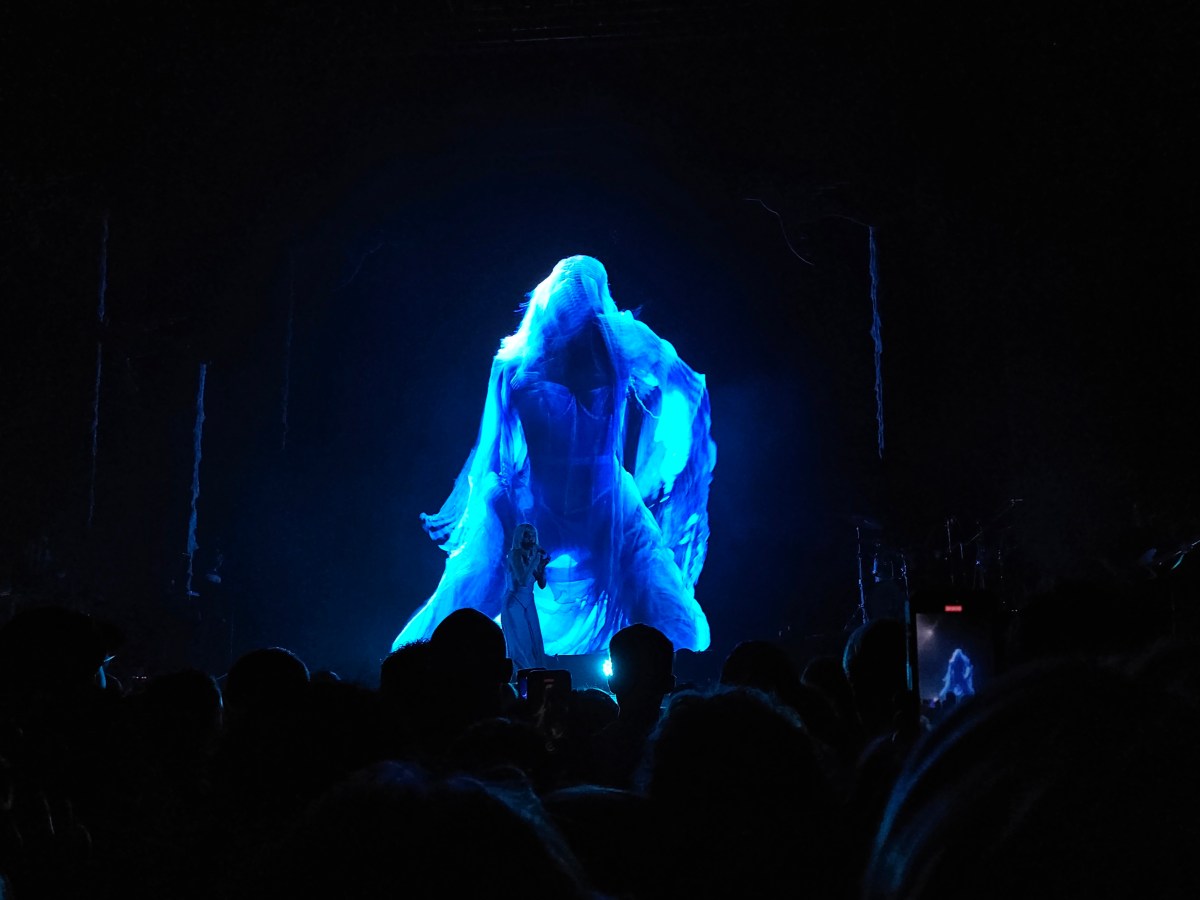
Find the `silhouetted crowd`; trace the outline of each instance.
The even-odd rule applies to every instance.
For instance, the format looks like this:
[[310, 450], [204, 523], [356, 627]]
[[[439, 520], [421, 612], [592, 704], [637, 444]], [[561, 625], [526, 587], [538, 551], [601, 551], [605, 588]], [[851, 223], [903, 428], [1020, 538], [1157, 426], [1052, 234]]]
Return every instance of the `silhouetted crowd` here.
[[845, 898], [1198, 897], [1200, 872], [1191, 855], [1200, 844], [1200, 644], [1138, 627], [1128, 608], [1110, 608], [1102, 592], [1080, 586], [1035, 598], [1014, 618], [1001, 674], [933, 722], [907, 689], [905, 627], [900, 621], [877, 619], [849, 634], [842, 657], [818, 657], [799, 667], [780, 645], [759, 641], [742, 642], [725, 659], [718, 685], [698, 689], [676, 682], [673, 647], [658, 630], [632, 624], [612, 638], [610, 690], [571, 690], [531, 678], [521, 698], [499, 626], [473, 609], [448, 615], [428, 641], [406, 645], [383, 661], [377, 690], [314, 671], [288, 649], [266, 647], [241, 656], [220, 681], [195, 669], [160, 675], [135, 688], [105, 681], [106, 638], [91, 617], [59, 607], [27, 608], [0, 628], [0, 897], [33, 898], [311, 898], [500, 897], [561, 898], [780, 897]]

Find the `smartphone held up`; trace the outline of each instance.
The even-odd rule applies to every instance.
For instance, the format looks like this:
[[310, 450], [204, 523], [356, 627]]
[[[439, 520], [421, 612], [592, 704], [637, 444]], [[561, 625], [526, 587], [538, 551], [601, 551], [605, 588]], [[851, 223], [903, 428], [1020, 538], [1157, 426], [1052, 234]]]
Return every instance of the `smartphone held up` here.
[[986, 591], [945, 591], [915, 592], [904, 605], [908, 646], [908, 688], [920, 700], [921, 714], [934, 723], [955, 706], [981, 690], [997, 673], [1001, 631], [1000, 608], [996, 596]]

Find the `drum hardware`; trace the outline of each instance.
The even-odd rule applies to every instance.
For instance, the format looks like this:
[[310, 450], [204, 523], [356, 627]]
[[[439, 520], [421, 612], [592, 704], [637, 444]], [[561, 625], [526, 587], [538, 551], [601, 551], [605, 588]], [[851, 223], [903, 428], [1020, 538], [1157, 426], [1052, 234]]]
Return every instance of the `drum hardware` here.
[[855, 530], [856, 563], [857, 575], [856, 582], [858, 594], [858, 607], [856, 613], [851, 613], [851, 620], [857, 616], [860, 620], [860, 624], [866, 624], [869, 619], [866, 602], [866, 592], [864, 582], [864, 568], [863, 535], [864, 531], [882, 532], [882, 525], [876, 520], [866, 516], [858, 515], [843, 516], [843, 519], [853, 525]]
[[[910, 554], [906, 551], [893, 549], [882, 541], [869, 536], [867, 532], [883, 532], [883, 527], [878, 521], [869, 517], [855, 515], [846, 518], [855, 528], [856, 584], [858, 598], [858, 604], [847, 625], [848, 630], [854, 624], [868, 624], [873, 614], [881, 614], [868, 603], [869, 588], [875, 604], [879, 602], [882, 590], [892, 596], [892, 605], [896, 604], [896, 590], [901, 600], [907, 600], [910, 591], [909, 578]], [[900, 615], [885, 605], [883, 615]]]
[[862, 525], [855, 525], [857, 570], [857, 584], [859, 600], [859, 614], [863, 625], [867, 624], [868, 620], [863, 574], [862, 529]]

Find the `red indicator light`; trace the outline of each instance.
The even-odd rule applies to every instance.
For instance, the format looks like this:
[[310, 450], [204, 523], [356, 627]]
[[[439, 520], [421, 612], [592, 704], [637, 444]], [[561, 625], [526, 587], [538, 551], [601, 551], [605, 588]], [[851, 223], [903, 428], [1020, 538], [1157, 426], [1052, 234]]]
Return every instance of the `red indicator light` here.
[[960, 613], [964, 610], [962, 605], [944, 605], [944, 612], [949, 613]]

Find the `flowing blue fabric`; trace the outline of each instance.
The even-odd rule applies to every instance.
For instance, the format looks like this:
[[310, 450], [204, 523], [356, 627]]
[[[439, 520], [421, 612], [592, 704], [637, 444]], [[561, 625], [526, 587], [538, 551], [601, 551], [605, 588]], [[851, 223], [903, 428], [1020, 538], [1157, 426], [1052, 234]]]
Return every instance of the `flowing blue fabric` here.
[[605, 267], [589, 256], [564, 258], [529, 296], [519, 328], [504, 340], [493, 361], [477, 441], [440, 511], [421, 515], [425, 530], [449, 555], [438, 588], [398, 635], [392, 648], [427, 637], [448, 613], [469, 606], [496, 618], [506, 589], [504, 558], [518, 523], [532, 522], [550, 556], [546, 587], [535, 589], [536, 606], [547, 654], [579, 654], [605, 650], [613, 633], [638, 621], [660, 628], [678, 649], [706, 650], [710, 641], [707, 619], [693, 595], [709, 542], [707, 498], [716, 458], [705, 379], [681, 361], [673, 346], [612, 301]]

